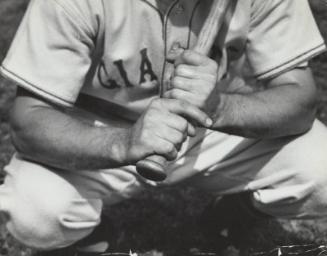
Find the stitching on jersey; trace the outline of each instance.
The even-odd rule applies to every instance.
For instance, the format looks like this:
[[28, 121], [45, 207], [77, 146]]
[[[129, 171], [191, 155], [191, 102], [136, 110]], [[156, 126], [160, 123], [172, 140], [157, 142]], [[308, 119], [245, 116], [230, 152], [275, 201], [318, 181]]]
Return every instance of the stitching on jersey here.
[[160, 13], [162, 12], [152, 4], [148, 2], [145, 0], [140, 0], [143, 2], [148, 5], [156, 11], [159, 15], [162, 22], [164, 21], [164, 14]]
[[162, 74], [160, 84], [159, 94], [161, 98], [162, 94], [163, 96], [164, 90], [164, 76], [167, 64], [167, 60], [166, 62], [167, 56], [167, 46], [168, 48], [167, 41], [167, 32], [168, 22], [168, 18], [170, 14], [179, 1], [177, 0], [175, 0], [170, 7], [166, 13], [166, 14], [163, 26], [164, 45], [164, 53], [165, 59], [164, 57], [164, 62], [162, 70]]
[[[28, 85], [50, 96], [58, 99], [65, 102], [70, 105], [73, 104], [73, 101], [70, 101], [60, 97], [52, 93], [53, 92], [46, 91], [38, 86], [28, 81], [10, 70], [3, 65], [0, 67], [6, 72], [14, 77], [15, 77], [22, 81]], [[20, 83], [11, 77], [6, 76], [6, 75], [4, 72], [3, 75], [7, 77], [11, 80], [20, 85], [24, 87], [24, 85]], [[71, 96], [65, 95], [62, 96], [70, 97]]]
[[[319, 49], [320, 48], [326, 44], [322, 43], [321, 44], [313, 48], [290, 60], [272, 68], [268, 70], [261, 73], [255, 75], [256, 77], [260, 77], [265, 75], [266, 74], [273, 72], [273, 71], [291, 63], [296, 61], [296, 60], [300, 59], [305, 56], [309, 54], [310, 52], [314, 52], [314, 51]], [[327, 50], [325, 48], [324, 50], [318, 51], [318, 52], [313, 54], [313, 56], [308, 56], [307, 59], [311, 58], [316, 55], [323, 51]]]
[[[61, 7], [64, 12], [70, 20], [80, 32], [83, 32], [80, 34], [84, 34], [86, 32], [86, 34], [88, 34], [92, 36], [96, 36], [92, 30], [92, 29], [83, 19], [80, 15], [76, 14], [73, 13], [72, 9], [68, 10], [59, 0], [54, 0], [57, 5]], [[73, 17], [77, 19], [76, 20], [78, 24], [76, 24], [75, 19], [71, 18]], [[86, 27], [87, 28], [86, 31], [85, 31], [82, 29]], [[90, 38], [85, 38], [88, 39]]]
[[[251, 9], [251, 15], [250, 19], [251, 21], [251, 25], [256, 19], [260, 18], [261, 15], [262, 17], [262, 12], [265, 8], [270, 1], [271, 3], [271, 0], [263, 0], [265, 1], [259, 0], [252, 0]], [[259, 5], [258, 3], [259, 1]]]

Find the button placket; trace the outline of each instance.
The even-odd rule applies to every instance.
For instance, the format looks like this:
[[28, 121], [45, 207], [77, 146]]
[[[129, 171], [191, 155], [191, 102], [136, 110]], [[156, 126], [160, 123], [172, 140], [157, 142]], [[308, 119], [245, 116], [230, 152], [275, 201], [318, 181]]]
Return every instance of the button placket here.
[[174, 61], [188, 46], [188, 39], [190, 31], [189, 24], [192, 17], [192, 12], [196, 2], [195, 0], [188, 0], [186, 1], [180, 0], [177, 2], [175, 4], [167, 15], [166, 19], [165, 34], [165, 42], [166, 46], [165, 59], [165, 64], [163, 72], [163, 85], [164, 90], [167, 89], [172, 73], [174, 69]]
[[174, 61], [177, 56], [182, 44], [179, 40], [176, 40], [173, 32], [174, 26], [171, 19], [178, 18], [182, 13], [183, 9], [180, 3], [177, 3], [173, 10], [171, 12], [169, 17], [167, 17], [166, 36], [166, 42], [165, 42], [167, 46], [166, 49], [166, 60], [165, 58], [166, 63], [164, 73], [164, 81], [166, 89], [170, 89], [170, 81], [172, 73], [174, 69]]
[[164, 92], [168, 90], [170, 86], [170, 84], [171, 70], [174, 68], [170, 66], [172, 65], [172, 64], [168, 62], [167, 58], [169, 49], [168, 46], [168, 38], [170, 38], [171, 29], [170, 24], [170, 22], [167, 15], [165, 18], [165, 24], [164, 37], [165, 43], [165, 57], [163, 69], [161, 84], [160, 96], [162, 96]]

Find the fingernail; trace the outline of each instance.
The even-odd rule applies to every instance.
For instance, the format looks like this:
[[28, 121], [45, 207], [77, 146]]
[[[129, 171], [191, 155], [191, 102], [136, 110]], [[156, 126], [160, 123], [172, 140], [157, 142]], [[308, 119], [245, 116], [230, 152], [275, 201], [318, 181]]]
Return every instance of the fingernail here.
[[207, 117], [206, 122], [207, 127], [211, 127], [213, 125], [213, 121], [209, 118], [208, 119]]

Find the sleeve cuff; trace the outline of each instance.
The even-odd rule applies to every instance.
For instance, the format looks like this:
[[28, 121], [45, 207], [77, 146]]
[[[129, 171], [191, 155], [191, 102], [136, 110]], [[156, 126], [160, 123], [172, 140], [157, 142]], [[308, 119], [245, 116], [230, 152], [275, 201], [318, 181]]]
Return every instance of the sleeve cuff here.
[[2, 65], [0, 68], [0, 73], [6, 78], [14, 82], [19, 86], [55, 104], [67, 107], [71, 107], [74, 105], [74, 101], [71, 101], [65, 98], [66, 97], [61, 97], [55, 94], [48, 91], [43, 90], [43, 89], [19, 76]]
[[258, 80], [262, 80], [267, 79], [278, 76], [278, 75], [283, 73], [296, 67], [302, 63], [303, 63], [318, 55], [323, 52], [326, 51], [326, 47], [324, 43], [322, 43], [316, 47], [290, 60], [263, 72], [255, 74], [255, 76]]

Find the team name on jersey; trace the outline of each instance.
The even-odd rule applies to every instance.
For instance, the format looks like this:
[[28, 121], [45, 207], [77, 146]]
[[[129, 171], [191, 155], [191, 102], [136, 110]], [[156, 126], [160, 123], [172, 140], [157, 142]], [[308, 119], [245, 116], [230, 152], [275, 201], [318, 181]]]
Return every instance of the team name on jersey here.
[[[123, 59], [120, 59], [113, 62], [113, 63], [119, 74], [121, 78], [119, 82], [116, 80], [111, 78], [111, 74], [106, 68], [104, 61], [101, 61], [98, 73], [98, 80], [101, 85], [102, 86], [107, 89], [117, 89], [127, 87], [131, 88], [136, 85], [130, 81], [128, 72], [125, 67]], [[149, 58], [147, 53], [147, 49], [145, 48], [140, 51], [140, 59], [139, 70], [140, 75], [139, 79], [138, 84], [143, 85], [141, 84], [152, 82], [158, 82], [158, 77], [153, 70], [152, 63]], [[122, 85], [121, 80], [123, 83]]]

